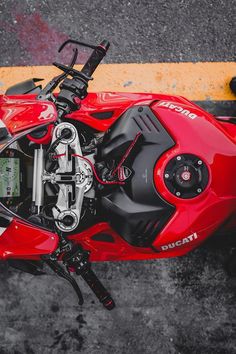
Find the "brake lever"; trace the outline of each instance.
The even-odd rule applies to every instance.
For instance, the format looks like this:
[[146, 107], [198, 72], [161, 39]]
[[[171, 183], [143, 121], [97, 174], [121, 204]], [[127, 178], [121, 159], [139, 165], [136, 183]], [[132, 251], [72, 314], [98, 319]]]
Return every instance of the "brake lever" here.
[[[66, 78], [69, 74], [69, 69], [73, 71], [73, 66], [75, 65], [78, 55], [78, 49], [76, 48], [72, 50], [74, 53], [71, 62], [68, 67], [64, 66], [67, 68], [68, 68], [66, 71], [61, 69], [61, 70], [65, 72], [55, 77], [46, 85], [44, 89], [42, 89], [40, 93], [37, 97], [38, 100], [47, 100], [49, 96], [62, 80]], [[56, 65], [54, 66], [56, 66], [60, 69], [60, 67]], [[61, 65], [63, 64], [58, 64]]]
[[77, 70], [70, 66], [67, 66], [56, 62], [52, 62], [54, 63], [52, 64], [61, 70], [67, 75], [71, 75], [73, 77], [78, 77], [86, 81], [87, 82], [94, 79], [92, 77], [87, 75], [82, 72]]

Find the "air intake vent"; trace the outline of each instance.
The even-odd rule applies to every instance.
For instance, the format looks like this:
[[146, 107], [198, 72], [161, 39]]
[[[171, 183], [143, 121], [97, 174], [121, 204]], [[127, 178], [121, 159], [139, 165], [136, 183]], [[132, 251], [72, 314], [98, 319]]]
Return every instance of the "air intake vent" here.
[[137, 241], [138, 239], [139, 245], [140, 246], [145, 246], [149, 238], [153, 236], [157, 235], [158, 230], [158, 226], [160, 221], [158, 218], [158, 220], [154, 219], [156, 220], [141, 221], [140, 220], [135, 228], [134, 233], [136, 236]]
[[143, 133], [143, 132], [148, 133], [154, 133], [156, 134], [160, 132], [156, 123], [156, 117], [152, 117], [144, 111], [143, 114], [136, 115], [132, 117], [132, 118], [140, 131]]

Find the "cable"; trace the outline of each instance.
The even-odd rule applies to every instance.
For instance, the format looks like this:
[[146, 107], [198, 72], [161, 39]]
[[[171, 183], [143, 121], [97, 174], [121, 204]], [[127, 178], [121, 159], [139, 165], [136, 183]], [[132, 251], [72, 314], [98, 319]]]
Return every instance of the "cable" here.
[[45, 160], [46, 158], [52, 150], [56, 149], [55, 148], [59, 143], [67, 134], [67, 132], [63, 132], [65, 133], [61, 132], [63, 133], [53, 142], [46, 152], [45, 156]]
[[126, 182], [114, 181], [105, 181], [101, 180], [97, 173], [97, 172], [94, 166], [90, 160], [85, 157], [81, 155], [76, 154], [72, 154], [71, 156], [78, 157], [84, 160], [89, 163], [89, 164], [93, 171], [95, 177], [98, 182], [103, 185], [124, 185], [125, 183]]
[[52, 203], [45, 205], [42, 209], [40, 214], [39, 215], [43, 217], [45, 219], [49, 221], [60, 222], [64, 223], [63, 222], [63, 221], [59, 219], [55, 219], [52, 215], [52, 217], [46, 215], [45, 209], [50, 207], [52, 211], [53, 206], [54, 207], [56, 208], [56, 204]]
[[[125, 183], [126, 182], [114, 181], [105, 181], [101, 180], [97, 173], [97, 172], [94, 166], [90, 160], [83, 156], [78, 154], [73, 154], [70, 156], [78, 157], [84, 160], [89, 163], [89, 164], [93, 171], [95, 177], [98, 182], [103, 185], [124, 185]], [[65, 156], [65, 154], [60, 154], [58, 155], [54, 155], [53, 158], [56, 159], [62, 157], [60, 156]]]
[[138, 140], [141, 135], [142, 135], [140, 131], [139, 133], [137, 133], [134, 139], [129, 146], [126, 151], [121, 160], [118, 164], [116, 168], [113, 170], [112, 175], [113, 177], [115, 174], [123, 164], [125, 160], [126, 160], [134, 146]]

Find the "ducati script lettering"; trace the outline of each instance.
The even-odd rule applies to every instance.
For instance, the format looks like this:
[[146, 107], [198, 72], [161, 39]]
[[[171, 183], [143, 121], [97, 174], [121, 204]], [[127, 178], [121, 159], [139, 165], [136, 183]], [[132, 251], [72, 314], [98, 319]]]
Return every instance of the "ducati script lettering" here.
[[188, 110], [183, 108], [183, 107], [175, 105], [169, 102], [163, 101], [159, 103], [158, 106], [162, 106], [168, 108], [184, 115], [188, 117], [193, 120], [193, 119], [197, 118], [197, 115], [193, 113], [192, 113]]
[[190, 235], [189, 236], [175, 242], [171, 243], [170, 243], [166, 245], [161, 246], [161, 250], [164, 251], [170, 249], [172, 249], [176, 247], [180, 247], [185, 244], [193, 241], [197, 239], [198, 239], [198, 237], [197, 233], [194, 233]]

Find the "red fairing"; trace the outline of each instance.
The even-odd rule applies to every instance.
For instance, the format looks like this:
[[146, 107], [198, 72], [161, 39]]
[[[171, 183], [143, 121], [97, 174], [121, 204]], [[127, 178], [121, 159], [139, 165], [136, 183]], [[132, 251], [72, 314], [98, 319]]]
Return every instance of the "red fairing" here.
[[[217, 230], [223, 222], [233, 215], [236, 217], [236, 185], [231, 177], [236, 175], [236, 141], [232, 135], [228, 134], [214, 118], [213, 116], [200, 109], [196, 106], [187, 102], [178, 106], [191, 112], [193, 119], [174, 108], [176, 102], [172, 102], [172, 107], [163, 105], [163, 100], [152, 105], [152, 109], [157, 116], [159, 120], [172, 136], [176, 143], [174, 147], [163, 155], [157, 163], [154, 170], [154, 179], [157, 190], [163, 197], [167, 201], [176, 207], [176, 211], [174, 215], [166, 226], [158, 236], [153, 245], [158, 249], [162, 249], [166, 244], [169, 248], [173, 246], [173, 256], [188, 252]], [[164, 171], [169, 160], [183, 153], [195, 154], [208, 166], [210, 177], [208, 186], [203, 193], [197, 197], [190, 199], [180, 199], [169, 192], [164, 182]], [[194, 234], [194, 237], [188, 238], [189, 242], [184, 243], [183, 239]]]
[[[109, 224], [105, 222], [101, 222], [78, 234], [71, 236], [70, 235], [70, 239], [75, 241], [78, 243], [83, 245], [83, 247], [91, 252], [90, 259], [93, 261], [109, 261], [146, 259], [151, 258], [156, 258], [156, 254], [149, 247], [149, 249], [131, 246], [125, 241], [111, 228]], [[96, 240], [96, 236], [103, 234], [110, 236], [110, 240], [108, 242], [106, 241]]]
[[[154, 247], [144, 248], [131, 246], [105, 222], [101, 222], [85, 230], [69, 237], [91, 252], [91, 261], [133, 260], [171, 257], [180, 256], [190, 251], [212, 234], [223, 224], [228, 221], [229, 229], [236, 231], [235, 219], [236, 215], [236, 185], [234, 176], [236, 175], [236, 138], [235, 125], [228, 122], [219, 122], [211, 115], [187, 100], [181, 97], [154, 94], [104, 93], [89, 93], [85, 100], [81, 102], [81, 108], [66, 117], [83, 123], [99, 131], [106, 131], [126, 110], [134, 105], [149, 105], [159, 121], [174, 140], [175, 145], [164, 153], [156, 163], [153, 172], [153, 181], [158, 192], [161, 197], [175, 207], [175, 212], [153, 242]], [[58, 243], [58, 238], [55, 234], [35, 226], [14, 220], [0, 238], [0, 258], [20, 258], [39, 259], [40, 255], [54, 252]], [[189, 199], [181, 199], [172, 194], [167, 188], [164, 181], [164, 172], [167, 165], [170, 160], [181, 154], [192, 154], [198, 156], [207, 166], [209, 173], [209, 181], [207, 187], [199, 196]], [[46, 123], [53, 123], [56, 118], [56, 110], [52, 103], [35, 101], [35, 96], [11, 98], [1, 97], [0, 108], [2, 119], [12, 134], [26, 129]], [[110, 235], [110, 241], [97, 240], [96, 235]]]
[[[91, 249], [93, 261], [114, 260], [124, 260], [158, 258], [181, 256], [190, 251], [201, 243], [212, 234], [229, 218], [236, 219], [236, 184], [232, 182], [232, 176], [236, 175], [236, 151], [234, 133], [235, 125], [224, 127], [213, 116], [182, 97], [159, 95], [141, 95], [137, 94], [135, 104], [150, 104], [154, 113], [175, 141], [176, 145], [162, 156], [155, 166], [153, 178], [158, 192], [168, 202], [176, 207], [175, 213], [164, 229], [160, 232], [153, 244], [157, 252], [153, 252], [153, 250], [130, 246], [105, 223], [97, 225], [83, 233], [73, 236], [73, 239], [83, 243], [86, 249]], [[197, 197], [190, 199], [181, 199], [171, 194], [166, 187], [164, 181], [164, 171], [168, 161], [178, 155], [186, 153], [197, 155], [208, 167], [210, 176], [208, 185], [204, 192]], [[132, 106], [135, 94], [104, 94], [107, 99], [114, 112], [112, 119], [100, 121], [91, 118], [91, 112], [96, 110], [97, 106], [93, 102], [93, 108], [89, 107], [91, 102], [87, 100], [87, 110], [83, 114], [88, 124], [99, 130], [105, 130], [116, 120], [123, 108], [117, 107], [115, 103], [127, 97], [126, 108]], [[107, 242], [93, 241], [93, 235], [105, 232], [113, 236], [114, 241], [111, 245]], [[92, 94], [92, 102], [98, 98], [98, 106], [102, 97], [98, 94]], [[171, 109], [161, 105], [166, 102], [172, 104]], [[235, 221], [231, 222], [230, 230], [236, 229]], [[180, 112], [186, 110], [185, 114]]]
[[[171, 99], [174, 97], [160, 94], [138, 93], [128, 93], [106, 92], [101, 92], [97, 93], [89, 93], [85, 99], [80, 103], [82, 104], [80, 110], [76, 111], [66, 117], [69, 118], [80, 121], [89, 126], [97, 130], [102, 131], [106, 131], [126, 110], [134, 105], [140, 104], [140, 103], [149, 105], [152, 102], [156, 100], [167, 99]], [[182, 99], [177, 97], [175, 98], [178, 102]], [[111, 117], [107, 118], [106, 119], [106, 114]]]
[[[231, 117], [217, 117], [218, 121], [218, 122], [229, 135], [236, 141], [236, 124], [231, 124], [233, 123], [229, 121], [233, 118]], [[235, 117], [234, 119], [236, 119]]]
[[11, 134], [15, 134], [22, 131], [38, 126], [51, 123], [56, 121], [57, 116], [57, 112], [55, 107], [53, 103], [40, 101], [35, 100], [35, 95], [27, 96], [5, 96], [1, 95], [0, 98], [0, 118], [6, 126]]
[[6, 230], [1, 234], [0, 241], [0, 259], [16, 258], [27, 259], [40, 259], [40, 256], [46, 254], [50, 254], [55, 251], [58, 245], [58, 235], [44, 229], [40, 229], [34, 226], [18, 220], [19, 219], [14, 219], [10, 224]]

